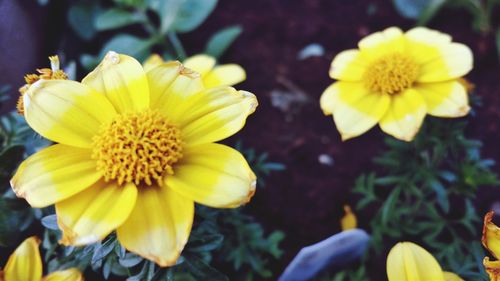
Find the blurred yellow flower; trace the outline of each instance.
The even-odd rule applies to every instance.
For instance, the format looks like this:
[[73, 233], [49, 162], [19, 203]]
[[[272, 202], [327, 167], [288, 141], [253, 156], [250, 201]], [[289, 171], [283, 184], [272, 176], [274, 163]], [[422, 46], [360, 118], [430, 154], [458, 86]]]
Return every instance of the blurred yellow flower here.
[[377, 32], [362, 39], [358, 44], [359, 49], [352, 49], [341, 52], [333, 59], [329, 73], [331, 78], [339, 80], [326, 89], [320, 99], [321, 108], [326, 115], [332, 114], [337, 128], [345, 140], [361, 135], [378, 123], [383, 131], [401, 140], [411, 141], [419, 130], [426, 114], [441, 117], [461, 117], [469, 112], [468, 94], [460, 78], [472, 70], [473, 58], [471, 50], [465, 45], [452, 42], [449, 35], [419, 26], [404, 33], [399, 28], [391, 27], [381, 32]]
[[492, 281], [500, 281], [500, 263], [499, 259], [500, 255], [500, 228], [495, 225], [492, 221], [494, 214], [492, 210], [485, 215], [484, 222], [482, 237], [482, 242], [483, 246], [487, 249], [496, 260], [494, 261], [490, 261], [489, 257], [484, 257], [483, 264], [487, 273]]
[[[197, 72], [201, 75], [205, 87], [210, 88], [218, 86], [232, 86], [238, 84], [246, 79], [246, 72], [240, 65], [232, 64], [216, 65], [216, 58], [203, 54], [199, 54], [186, 59], [183, 63], [184, 66]], [[163, 59], [158, 54], [152, 54], [144, 63], [144, 67], [146, 71], [164, 63]]]
[[36, 237], [33, 236], [23, 241], [10, 256], [4, 268], [4, 271], [0, 271], [0, 280], [5, 281], [83, 281], [84, 279], [80, 271], [76, 268], [71, 268], [64, 270], [51, 273], [42, 279], [43, 267], [39, 249], [40, 240]]
[[41, 135], [57, 143], [34, 154], [22, 163], [11, 181], [12, 188], [19, 197], [24, 197], [32, 207], [40, 208], [55, 204], [58, 224], [63, 233], [61, 243], [65, 245], [85, 245], [101, 240], [116, 229], [118, 239], [125, 248], [162, 266], [174, 265], [189, 238], [194, 215], [194, 202], [217, 208], [233, 208], [248, 202], [255, 192], [256, 178], [242, 155], [237, 151], [224, 145], [214, 143], [235, 134], [244, 126], [247, 116], [256, 110], [257, 100], [253, 94], [225, 86], [205, 89], [198, 73], [186, 68], [180, 62], [168, 62], [147, 71], [133, 58], [110, 51], [97, 68], [85, 77], [81, 83], [67, 80], [41, 80], [32, 85], [24, 96], [25, 117], [29, 125]]
[[20, 95], [17, 102], [17, 110], [20, 115], [24, 114], [23, 96], [31, 85], [41, 79], [49, 80], [54, 79], [60, 79], [64, 80], [69, 79], [67, 75], [64, 71], [60, 69], [60, 64], [59, 59], [57, 55], [51, 56], [49, 58], [51, 64], [51, 68], [47, 68], [37, 69], [38, 74], [28, 74], [24, 77], [26, 84], [19, 88]]
[[356, 228], [357, 226], [357, 220], [356, 216], [352, 211], [350, 206], [348, 205], [344, 205], [344, 209], [345, 215], [342, 217], [341, 222], [341, 227], [342, 231], [343, 231]]
[[389, 252], [386, 265], [388, 278], [389, 281], [464, 281], [457, 275], [450, 272], [443, 272], [439, 264], [433, 256], [423, 248], [416, 244], [411, 242], [399, 242]]

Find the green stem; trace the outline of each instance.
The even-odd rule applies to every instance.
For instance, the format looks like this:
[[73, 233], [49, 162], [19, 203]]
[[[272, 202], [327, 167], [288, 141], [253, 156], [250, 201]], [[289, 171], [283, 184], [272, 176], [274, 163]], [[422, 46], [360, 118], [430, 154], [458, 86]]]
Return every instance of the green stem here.
[[183, 61], [187, 56], [185, 50], [176, 33], [175, 32], [172, 32], [168, 33], [168, 38], [170, 42], [175, 50], [176, 53], [179, 60]]

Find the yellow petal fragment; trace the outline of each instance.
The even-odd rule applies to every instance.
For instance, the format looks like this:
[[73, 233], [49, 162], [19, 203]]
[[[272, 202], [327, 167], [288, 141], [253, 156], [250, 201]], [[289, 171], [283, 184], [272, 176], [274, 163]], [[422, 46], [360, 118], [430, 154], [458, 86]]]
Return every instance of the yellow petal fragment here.
[[360, 51], [355, 49], [341, 51], [333, 60], [331, 64], [329, 74], [331, 78], [336, 79], [343, 81], [347, 81], [354, 82], [362, 80], [362, 79], [367, 67], [366, 62], [363, 58]]
[[216, 142], [231, 136], [240, 130], [244, 125], [248, 116], [254, 112], [258, 104], [256, 97], [252, 93], [244, 91], [238, 91], [231, 87], [222, 86], [205, 90], [192, 99], [190, 104], [182, 114], [175, 117], [183, 133], [183, 140], [190, 146], [206, 143]]
[[216, 62], [215, 58], [204, 54], [200, 54], [190, 57], [183, 62], [184, 66], [197, 72], [203, 77], [209, 73], [214, 67], [216, 63]]
[[128, 217], [135, 205], [137, 194], [137, 189], [135, 185], [129, 184], [122, 186], [118, 186], [113, 182], [107, 183], [100, 181], [89, 188], [63, 201], [56, 204], [57, 221], [59, 226], [63, 233], [63, 237], [59, 242], [64, 245], [72, 245], [77, 246], [90, 244], [101, 240], [123, 223]]
[[153, 186], [149, 186], [139, 191], [135, 207], [129, 217], [117, 230], [118, 240], [126, 249], [154, 262], [163, 267], [174, 265], [188, 240], [194, 217], [194, 202], [166, 187]]
[[358, 44], [361, 53], [366, 59], [370, 61], [375, 59], [388, 53], [400, 52], [404, 52], [406, 47], [404, 38], [403, 33], [398, 27], [391, 27], [382, 31], [373, 33], [363, 38]]
[[390, 99], [389, 95], [369, 92], [361, 83], [340, 82], [336, 82], [326, 89], [322, 95], [320, 101], [320, 105], [323, 111], [326, 115], [333, 114], [333, 118], [337, 128], [341, 134], [343, 141], [363, 134], [377, 124], [386, 113], [390, 103]]
[[4, 268], [4, 275], [5, 281], [40, 281], [42, 274], [42, 263], [39, 249], [40, 241], [37, 237], [33, 236], [23, 241], [10, 256]]
[[489, 257], [485, 257], [483, 261], [483, 265], [490, 279], [490, 281], [500, 281], [500, 261], [491, 261], [490, 262]]
[[357, 226], [357, 220], [356, 216], [352, 211], [350, 206], [348, 205], [344, 205], [344, 207], [345, 215], [342, 217], [341, 222], [341, 227], [342, 231], [348, 230], [351, 229], [355, 229]]
[[166, 177], [166, 185], [170, 188], [188, 198], [192, 199], [198, 203], [212, 207], [221, 208], [234, 208], [242, 205], [248, 202], [255, 193], [256, 183], [256, 178], [243, 156], [237, 151], [231, 148], [220, 144], [210, 143], [186, 148], [183, 158], [175, 169], [174, 175]]
[[246, 79], [246, 73], [244, 69], [240, 65], [234, 64], [224, 64], [226, 65], [221, 65], [214, 67], [212, 71], [208, 72], [206, 75], [202, 76], [203, 81], [206, 88], [210, 88], [220, 86], [232, 86], [241, 82]]
[[388, 134], [393, 136], [398, 139], [406, 141], [411, 141], [418, 132], [420, 128], [427, 111], [425, 102], [419, 93], [413, 89], [409, 89], [401, 93], [391, 96], [391, 103], [387, 112], [381, 120], [380, 125], [381, 129]]
[[421, 247], [411, 242], [400, 242], [395, 245], [388, 254], [387, 261], [387, 273], [389, 281], [435, 281], [445, 281], [442, 269], [436, 260], [431, 254]]
[[439, 82], [449, 80], [460, 77], [468, 73], [473, 68], [473, 58], [472, 51], [465, 45], [458, 43], [452, 43], [449, 35], [437, 31], [422, 27], [418, 27], [410, 30], [405, 33], [409, 52], [416, 62], [421, 65], [419, 77], [417, 79], [418, 82]]
[[482, 237], [481, 241], [484, 247], [498, 260], [500, 257], [500, 228], [493, 223], [492, 221], [494, 214], [492, 210], [485, 215], [484, 219], [484, 223]]
[[148, 72], [150, 70], [164, 63], [166, 63], [165, 62], [161, 56], [157, 54], [153, 54], [149, 56], [143, 64], [144, 71]]
[[82, 273], [76, 268], [70, 268], [68, 269], [54, 272], [43, 278], [42, 281], [84, 281], [84, 279]]
[[458, 117], [465, 116], [470, 110], [467, 92], [464, 86], [459, 81], [455, 80], [453, 81], [430, 83], [425, 83], [417, 85], [414, 89], [418, 91], [425, 101], [427, 108], [427, 112], [431, 115], [441, 117]]
[[452, 272], [443, 272], [445, 280], [446, 281], [464, 281], [463, 279], [456, 274]]
[[39, 208], [46, 207], [69, 197], [87, 188], [96, 182], [101, 178], [101, 173], [96, 170], [96, 164], [95, 160], [91, 159], [91, 150], [73, 147], [60, 144], [56, 144], [49, 147], [45, 148], [31, 156], [22, 162], [11, 181], [12, 188], [18, 197], [25, 198], [32, 207]]
[[197, 95], [203, 91], [204, 87], [199, 74], [186, 68], [180, 62], [175, 61], [165, 63], [149, 71], [147, 75], [151, 91], [151, 108], [157, 109], [168, 117], [169, 121], [173, 123], [178, 123], [179, 119], [182, 119], [185, 113], [192, 104], [192, 100], [198, 99]]
[[116, 112], [111, 104], [106, 98], [89, 87], [78, 82], [67, 80], [40, 80], [31, 86], [26, 94], [24, 94], [24, 107], [26, 122], [37, 132], [46, 138], [59, 143], [85, 148], [91, 147], [92, 142], [92, 138], [98, 131], [102, 123], [108, 122], [115, 116]]
[[100, 64], [81, 81], [90, 86], [100, 93], [105, 95], [110, 101], [119, 113], [134, 111], [140, 111], [149, 107], [150, 103], [150, 96], [149, 87], [145, 72], [141, 64], [132, 57], [110, 51], [106, 55]]

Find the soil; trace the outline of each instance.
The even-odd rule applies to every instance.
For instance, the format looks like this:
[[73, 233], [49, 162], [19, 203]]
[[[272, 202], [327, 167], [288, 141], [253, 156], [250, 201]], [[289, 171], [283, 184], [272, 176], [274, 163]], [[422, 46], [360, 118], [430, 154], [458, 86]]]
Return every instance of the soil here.
[[[339, 220], [343, 214], [342, 205], [347, 204], [356, 205], [350, 190], [356, 177], [372, 169], [371, 158], [384, 149], [382, 141], [383, 133], [377, 128], [362, 136], [342, 143], [330, 116], [324, 116], [319, 106], [319, 98], [325, 88], [333, 82], [328, 75], [329, 66], [334, 56], [340, 51], [356, 47], [357, 42], [366, 35], [390, 26], [398, 26], [405, 30], [414, 26], [414, 21], [401, 18], [390, 1], [342, 1], [316, 0], [300, 1], [282, 0], [262, 1], [221, 1], [212, 16], [196, 33], [184, 36], [185, 42], [192, 52], [200, 52], [209, 36], [222, 27], [237, 24], [243, 25], [243, 33], [223, 58], [223, 62], [240, 63], [247, 71], [247, 80], [238, 87], [255, 93], [259, 100], [258, 111], [250, 117], [246, 126], [235, 138], [244, 140], [245, 144], [262, 152], [269, 152], [271, 160], [286, 164], [286, 171], [273, 174], [266, 182], [266, 186], [259, 189], [249, 207], [258, 220], [266, 226], [266, 230], [280, 229], [286, 233], [286, 238], [282, 245], [286, 253], [273, 270], [279, 274], [303, 246], [320, 241], [340, 231]], [[474, 117], [469, 117], [468, 136], [484, 141], [483, 155], [488, 158], [500, 159], [498, 144], [500, 109], [500, 67], [493, 34], [478, 34], [471, 27], [472, 17], [463, 11], [447, 9], [441, 12], [428, 26], [452, 35], [455, 41], [464, 43], [472, 48], [475, 58], [475, 67], [468, 77], [476, 86], [476, 94], [482, 98], [484, 104]], [[276, 90], [306, 93], [307, 102], [292, 105], [289, 113], [272, 106], [272, 97]], [[500, 196], [496, 189], [484, 188], [479, 191], [477, 202], [478, 213], [483, 214]], [[313, 42], [322, 45], [326, 53], [322, 56], [300, 60], [296, 57], [302, 49]], [[359, 218], [361, 228], [369, 229], [369, 216]], [[331, 157], [333, 165], [321, 164], [319, 158]], [[500, 172], [500, 166], [495, 167], [496, 172]]]
[[[398, 26], [405, 30], [414, 26], [414, 21], [402, 18], [396, 11], [390, 1], [358, 0], [343, 1], [321, 0], [267, 0], [239, 1], [221, 0], [212, 15], [196, 32], [180, 36], [190, 54], [201, 52], [210, 36], [219, 29], [231, 25], [240, 24], [244, 31], [222, 59], [223, 63], [237, 63], [243, 66], [247, 72], [247, 80], [236, 87], [255, 93], [259, 100], [259, 107], [242, 131], [227, 142], [232, 144], [240, 138], [246, 147], [253, 147], [259, 152], [268, 152], [272, 161], [286, 164], [286, 171], [273, 173], [267, 180], [265, 187], [260, 187], [248, 208], [258, 221], [264, 224], [267, 231], [282, 230], [287, 234], [282, 246], [286, 254], [279, 262], [272, 264], [276, 277], [302, 247], [326, 238], [340, 231], [339, 220], [343, 214], [342, 205], [355, 203], [350, 191], [357, 176], [372, 169], [371, 158], [385, 148], [382, 142], [383, 135], [377, 127], [362, 136], [346, 142], [342, 142], [331, 117], [324, 116], [319, 106], [319, 98], [325, 88], [333, 82], [328, 75], [329, 65], [334, 56], [342, 50], [355, 48], [358, 41], [367, 34], [392, 26]], [[456, 10], [444, 10], [430, 23], [430, 27], [451, 34], [455, 41], [464, 43], [471, 47], [475, 56], [475, 68], [468, 77], [477, 86], [476, 94], [483, 99], [484, 106], [480, 108], [475, 116], [470, 117], [469, 136], [484, 141], [483, 155], [489, 158], [500, 159], [498, 144], [500, 109], [500, 67], [493, 34], [479, 34], [471, 29], [472, 18], [465, 12]], [[272, 97], [280, 91], [306, 97], [295, 103], [285, 112], [272, 105]], [[484, 187], [479, 193], [477, 203], [480, 214], [484, 213], [500, 196], [496, 190]], [[300, 60], [296, 57], [302, 49], [313, 42], [324, 46], [325, 55]], [[368, 229], [369, 217], [359, 216], [360, 227]], [[64, 17], [59, 15], [57, 20], [64, 21]], [[494, 169], [500, 173], [500, 165]]]

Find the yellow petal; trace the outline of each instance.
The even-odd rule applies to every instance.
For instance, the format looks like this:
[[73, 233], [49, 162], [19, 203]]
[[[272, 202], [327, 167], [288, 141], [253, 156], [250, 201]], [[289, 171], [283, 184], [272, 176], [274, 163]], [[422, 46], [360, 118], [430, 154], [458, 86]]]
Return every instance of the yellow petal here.
[[333, 114], [334, 121], [338, 130], [341, 133], [343, 141], [363, 134], [377, 124], [387, 111], [390, 103], [390, 98], [387, 94], [371, 93], [365, 88], [362, 83], [336, 82], [326, 89], [322, 95], [320, 101], [320, 105], [323, 111], [326, 115]]
[[192, 100], [198, 99], [197, 94], [201, 93], [204, 89], [202, 81], [199, 74], [188, 69], [178, 62], [174, 61], [165, 63], [151, 70], [147, 74], [151, 90], [151, 107], [159, 110], [167, 116], [170, 122], [177, 123], [179, 119], [183, 118], [187, 109], [191, 107]]
[[126, 249], [154, 262], [161, 266], [171, 266], [175, 264], [188, 240], [194, 217], [194, 202], [166, 187], [148, 186], [140, 190], [137, 199], [136, 205], [129, 217], [117, 230], [118, 240]]
[[389, 253], [387, 259], [387, 273], [389, 281], [445, 281], [441, 267], [433, 256], [423, 248], [411, 242], [400, 242], [393, 247]]
[[450, 36], [439, 32], [422, 27], [419, 27], [408, 31], [405, 35], [408, 42], [408, 50], [411, 55], [420, 66], [420, 74], [416, 81], [421, 82], [439, 82], [449, 80], [460, 77], [466, 74], [472, 69], [473, 63], [473, 58], [472, 51], [465, 45], [458, 43], [452, 43]]
[[420, 94], [415, 89], [409, 89], [401, 93], [397, 94], [391, 96], [391, 103], [387, 112], [381, 120], [380, 122], [380, 126], [383, 131], [401, 140], [407, 141], [411, 141], [418, 132], [426, 114], [426, 105]]
[[341, 227], [342, 231], [343, 231], [356, 228], [357, 226], [357, 220], [356, 216], [352, 211], [350, 206], [349, 205], [345, 205], [344, 207], [345, 215], [342, 217], [341, 222]]
[[118, 112], [122, 113], [132, 111], [139, 111], [148, 108], [150, 103], [150, 96], [149, 87], [145, 71], [139, 62], [132, 57], [109, 51], [97, 68], [87, 75], [81, 82], [90, 86], [100, 93], [105, 94]]
[[148, 72], [150, 70], [164, 63], [166, 63], [165, 62], [161, 56], [157, 54], [153, 54], [149, 56], [143, 64], [144, 71]]
[[11, 180], [11, 186], [18, 197], [25, 198], [32, 207], [39, 208], [48, 206], [65, 199], [89, 187], [101, 178], [101, 173], [96, 170], [96, 164], [95, 160], [91, 159], [91, 150], [72, 147], [60, 144], [56, 144], [49, 147], [45, 148], [31, 156], [22, 162], [14, 176]]
[[464, 281], [463, 279], [456, 274], [452, 272], [443, 272], [445, 280], [446, 281]]
[[91, 147], [92, 142], [92, 138], [98, 131], [102, 123], [108, 122], [115, 116], [116, 112], [113, 107], [107, 99], [87, 86], [77, 82], [68, 80], [40, 80], [31, 86], [28, 91], [24, 96], [25, 116], [28, 123], [34, 130], [46, 138], [59, 143], [86, 148]]
[[345, 81], [349, 81], [353, 82], [362, 80], [364, 74], [366, 70], [366, 62], [363, 58], [359, 50], [352, 49], [350, 50], [343, 51], [336, 56], [333, 60], [331, 64], [329, 74], [331, 78], [340, 80]]
[[197, 72], [203, 77], [211, 71], [214, 67], [216, 62], [215, 58], [207, 55], [201, 54], [190, 57], [183, 62], [184, 66]]
[[483, 265], [490, 279], [490, 281], [500, 281], [500, 261], [491, 261], [490, 262], [489, 257], [485, 257], [483, 261]]
[[205, 143], [215, 142], [226, 138], [238, 132], [244, 125], [248, 116], [255, 111], [258, 104], [256, 97], [251, 93], [244, 91], [238, 91], [233, 88], [224, 86], [205, 90], [204, 92], [197, 94], [197, 97], [192, 99], [190, 103], [182, 114], [178, 111], [176, 119], [180, 125], [183, 135], [183, 139], [189, 146]]
[[77, 246], [90, 244], [101, 240], [123, 223], [128, 217], [135, 205], [137, 194], [137, 188], [132, 184], [128, 184], [124, 186], [116, 186], [115, 183], [107, 183], [100, 181], [89, 188], [63, 201], [56, 204], [57, 221], [60, 228], [63, 232], [63, 236], [59, 243], [66, 245], [72, 245]]
[[404, 52], [406, 47], [404, 38], [403, 33], [399, 28], [395, 27], [391, 27], [382, 31], [373, 33], [363, 38], [358, 44], [359, 49], [360, 49], [363, 56], [367, 59], [372, 60], [384, 55], [388, 53], [397, 52]]
[[427, 108], [427, 112], [431, 115], [441, 117], [458, 117], [465, 116], [470, 110], [467, 92], [463, 85], [458, 80], [434, 83], [424, 83], [418, 85], [414, 88], [418, 91], [425, 101]]
[[212, 207], [223, 208], [234, 208], [246, 203], [251, 199], [255, 192], [256, 182], [256, 178], [242, 155], [237, 151], [225, 145], [210, 143], [187, 148], [184, 152], [184, 156], [180, 163], [175, 166], [174, 175], [165, 177], [167, 186], [188, 198], [192, 199], [196, 202], [202, 204]]
[[492, 210], [485, 215], [484, 219], [484, 223], [482, 237], [482, 243], [485, 248], [498, 260], [500, 257], [500, 228], [495, 225], [492, 221], [494, 214]]
[[33, 236], [23, 241], [11, 255], [8, 260], [4, 268], [4, 275], [5, 281], [40, 281], [42, 274], [42, 263], [39, 248], [40, 241], [37, 237]]
[[244, 69], [240, 65], [234, 64], [224, 64], [226, 65], [221, 65], [214, 67], [212, 71], [208, 72], [206, 75], [202, 76], [203, 81], [206, 88], [210, 88], [220, 86], [231, 86], [240, 83], [246, 79], [246, 73]]
[[42, 281], [84, 281], [84, 279], [81, 272], [76, 268], [70, 268], [68, 269], [54, 272], [45, 277], [44, 277]]

